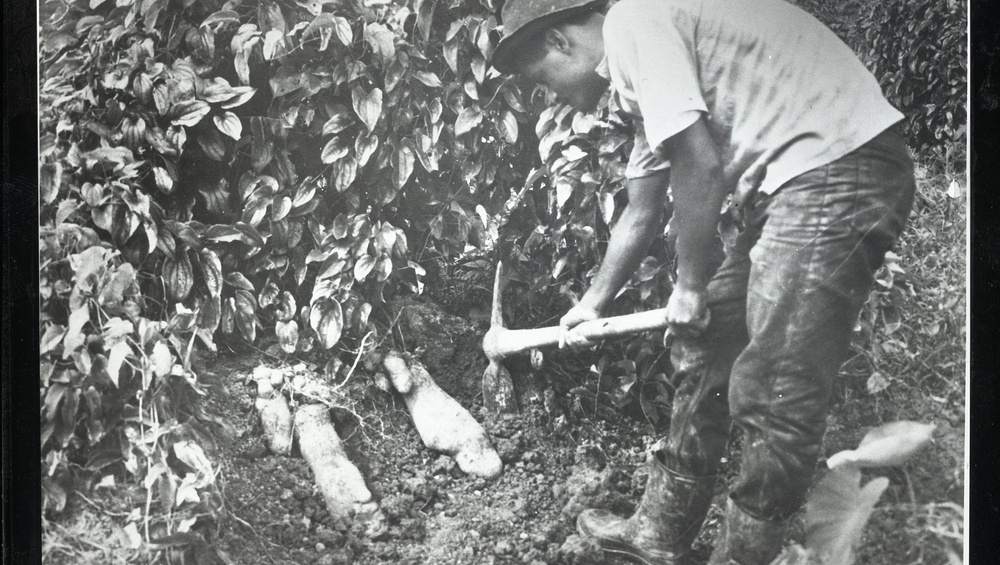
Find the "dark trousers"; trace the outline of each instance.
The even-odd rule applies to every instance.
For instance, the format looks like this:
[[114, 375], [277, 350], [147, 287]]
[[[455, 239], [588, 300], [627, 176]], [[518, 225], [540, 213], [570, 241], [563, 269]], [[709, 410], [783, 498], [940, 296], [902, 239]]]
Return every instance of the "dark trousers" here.
[[782, 519], [794, 513], [804, 501], [820, 451], [834, 379], [847, 354], [853, 328], [885, 255], [901, 233], [913, 202], [915, 187], [912, 163], [901, 135], [892, 127], [850, 154], [789, 181], [772, 195], [756, 195], [744, 213], [744, 228], [709, 285], [710, 326], [698, 339], [675, 339], [671, 352], [676, 390], [671, 427], [666, 443], [666, 462], [674, 471], [688, 475], [713, 475], [726, 449], [732, 423], [743, 431], [741, 472], [729, 495], [745, 511], [761, 519]]

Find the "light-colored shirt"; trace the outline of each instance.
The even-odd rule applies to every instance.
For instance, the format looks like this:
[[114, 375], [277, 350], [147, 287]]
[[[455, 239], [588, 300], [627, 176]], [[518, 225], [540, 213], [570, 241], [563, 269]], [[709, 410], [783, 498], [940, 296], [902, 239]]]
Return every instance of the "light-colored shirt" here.
[[597, 70], [610, 80], [618, 105], [635, 118], [636, 138], [625, 176], [639, 178], [670, 166], [655, 148], [705, 115], [712, 136], [718, 148], [728, 189], [739, 199], [757, 190], [770, 194], [795, 176], [832, 161], [861, 146], [904, 117], [885, 100], [877, 81], [853, 53], [832, 31], [806, 12], [781, 0], [622, 0], [609, 9], [604, 25], [606, 65]]

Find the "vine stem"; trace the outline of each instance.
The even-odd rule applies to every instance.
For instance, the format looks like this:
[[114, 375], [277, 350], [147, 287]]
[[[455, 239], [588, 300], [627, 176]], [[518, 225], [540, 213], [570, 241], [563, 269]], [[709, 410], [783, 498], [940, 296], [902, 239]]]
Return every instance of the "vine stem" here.
[[370, 331], [363, 337], [359, 346], [357, 354], [353, 364], [347, 375], [342, 383], [335, 388], [338, 390], [346, 385], [354, 373], [359, 361], [365, 350], [365, 346], [368, 339], [374, 333]]

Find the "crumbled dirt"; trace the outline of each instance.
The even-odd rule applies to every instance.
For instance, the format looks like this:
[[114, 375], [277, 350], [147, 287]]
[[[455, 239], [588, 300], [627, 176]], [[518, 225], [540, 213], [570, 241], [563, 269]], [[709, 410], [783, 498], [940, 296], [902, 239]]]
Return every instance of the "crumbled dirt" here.
[[[257, 365], [281, 366], [281, 362], [260, 354], [220, 354], [208, 368], [224, 380], [230, 395], [211, 399], [211, 409], [232, 424], [236, 435], [215, 454], [221, 470], [218, 479], [225, 511], [216, 528], [205, 528], [208, 545], [220, 555], [204, 563], [358, 565], [391, 563], [481, 565], [519, 563], [534, 565], [620, 563], [603, 555], [592, 541], [576, 535], [575, 518], [585, 507], [603, 507], [625, 516], [633, 511], [646, 485], [645, 453], [658, 437], [648, 422], [605, 407], [595, 415], [593, 396], [581, 403], [579, 387], [586, 384], [586, 355], [577, 355], [575, 365], [557, 352], [536, 372], [524, 360], [510, 359], [522, 411], [518, 416], [490, 421], [483, 412], [479, 384], [486, 362], [478, 343], [486, 328], [412, 302], [404, 307], [400, 324], [407, 348], [418, 355], [441, 385], [485, 425], [506, 468], [495, 482], [462, 474], [453, 460], [423, 447], [400, 396], [380, 389], [362, 362], [343, 389], [346, 405], [331, 412], [350, 459], [358, 466], [381, 509], [380, 519], [352, 521], [332, 519], [315, 487], [310, 469], [295, 448], [289, 457], [269, 454], [253, 405], [254, 385], [247, 379]], [[926, 543], [932, 534], [918, 534], [947, 527], [949, 507], [930, 512], [913, 504], [949, 500], [961, 503], [962, 484], [955, 458], [961, 456], [962, 428], [947, 419], [947, 411], [931, 418], [925, 406], [914, 406], [912, 418], [938, 423], [936, 442], [919, 464], [885, 472], [892, 481], [859, 547], [858, 563], [948, 563], [938, 544]], [[145, 499], [141, 487], [132, 493], [122, 485], [115, 489], [90, 490], [87, 504], [76, 494], [59, 526], [76, 540], [72, 558], [51, 563], [126, 562], [136, 556], [116, 522]], [[856, 394], [865, 384], [849, 377], [838, 379], [838, 403], [831, 415], [826, 453], [855, 446], [868, 427], [882, 423], [871, 402], [857, 402]], [[714, 504], [695, 546], [694, 563], [706, 562], [718, 526], [726, 483], [737, 473], [738, 440], [724, 465]], [[582, 364], [578, 375], [566, 369]], [[420, 313], [408, 319], [406, 309]]]

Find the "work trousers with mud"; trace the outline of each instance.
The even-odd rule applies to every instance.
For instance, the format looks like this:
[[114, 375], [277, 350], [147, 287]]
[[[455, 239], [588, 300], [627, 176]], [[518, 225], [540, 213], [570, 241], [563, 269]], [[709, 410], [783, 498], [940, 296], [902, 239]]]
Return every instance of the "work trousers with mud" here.
[[773, 520], [788, 518], [803, 504], [820, 452], [834, 379], [847, 354], [853, 329], [873, 284], [874, 275], [903, 229], [915, 196], [914, 169], [903, 138], [894, 126], [844, 157], [794, 178], [771, 195], [757, 194], [744, 205], [743, 228], [708, 287], [711, 321], [706, 331], [696, 339], [674, 339], [671, 354], [676, 389], [671, 425], [665, 448], [666, 464], [675, 472], [690, 476], [713, 475], [726, 451], [733, 423], [742, 430], [742, 456], [739, 475], [729, 495], [742, 510], [760, 519]]

